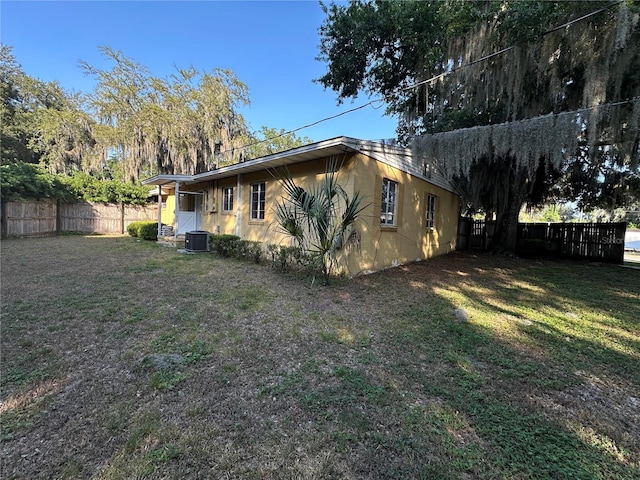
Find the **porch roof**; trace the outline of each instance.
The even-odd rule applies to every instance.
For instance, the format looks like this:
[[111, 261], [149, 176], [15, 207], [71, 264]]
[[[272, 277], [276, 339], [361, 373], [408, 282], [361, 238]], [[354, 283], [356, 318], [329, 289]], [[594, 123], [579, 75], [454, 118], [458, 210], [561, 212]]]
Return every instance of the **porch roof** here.
[[193, 178], [193, 175], [179, 175], [163, 174], [161, 175], [156, 175], [146, 179], [142, 180], [142, 185], [157, 185], [159, 186], [177, 182], [184, 182]]

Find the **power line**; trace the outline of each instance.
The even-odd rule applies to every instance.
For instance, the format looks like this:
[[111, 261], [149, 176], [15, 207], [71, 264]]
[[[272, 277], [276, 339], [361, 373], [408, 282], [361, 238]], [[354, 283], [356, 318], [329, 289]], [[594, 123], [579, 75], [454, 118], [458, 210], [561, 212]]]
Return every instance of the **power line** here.
[[[446, 76], [458, 71], [507, 52], [517, 47], [517, 45], [512, 45], [460, 66], [456, 68], [452, 68], [450, 71], [444, 72], [428, 79], [404, 88], [400, 91], [406, 91], [434, 81], [441, 77]], [[619, 0], [602, 8], [584, 15], [576, 19], [570, 21], [546, 31], [539, 36], [541, 38], [549, 34], [595, 15], [603, 12], [616, 5], [622, 4], [624, 0]]]
[[[364, 104], [334, 115], [326, 117], [300, 127], [284, 132], [272, 137], [256, 141], [237, 148], [241, 150], [273, 140], [339, 117], [370, 106], [376, 109], [381, 108], [382, 104], [378, 107], [373, 107], [373, 103], [382, 102], [392, 97], [388, 95], [380, 99], [372, 100]], [[400, 90], [402, 92], [416, 88], [458, 71], [507, 52], [517, 47], [517, 45], [512, 45], [455, 68], [409, 86], [405, 87]], [[624, 2], [626, 0], [619, 0], [601, 8], [546, 31], [539, 36], [541, 38], [549, 34], [596, 15]], [[221, 154], [231, 153], [234, 149], [226, 150]], [[620, 102], [625, 104], [631, 100]]]
[[[300, 130], [305, 129], [318, 124], [353, 112], [364, 108], [371, 105], [377, 101], [383, 101], [381, 100], [372, 100], [365, 104], [359, 106], [334, 115], [329, 117], [327, 117], [305, 125], [289, 131], [284, 132], [272, 137], [262, 140], [256, 141], [251, 143], [238, 148], [243, 149], [273, 140], [289, 134], [294, 133]], [[224, 153], [230, 152], [232, 150], [226, 150]]]

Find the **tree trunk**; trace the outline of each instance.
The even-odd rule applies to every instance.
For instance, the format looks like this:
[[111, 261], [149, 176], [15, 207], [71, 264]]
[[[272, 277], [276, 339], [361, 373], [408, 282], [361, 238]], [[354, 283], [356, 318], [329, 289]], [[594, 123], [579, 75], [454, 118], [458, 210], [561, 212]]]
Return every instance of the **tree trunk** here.
[[509, 255], [515, 255], [516, 251], [517, 233], [519, 214], [522, 206], [527, 197], [528, 189], [530, 182], [524, 168], [519, 168], [512, 164], [508, 174], [508, 184], [500, 187], [505, 189], [499, 197], [501, 201], [497, 201], [495, 206], [496, 214], [496, 224], [494, 233], [489, 250], [497, 253], [501, 253]]
[[497, 253], [502, 253], [510, 255], [515, 255], [516, 249], [517, 235], [518, 219], [520, 210], [523, 202], [516, 202], [511, 205], [503, 212], [497, 216], [495, 231], [491, 242], [490, 251]]

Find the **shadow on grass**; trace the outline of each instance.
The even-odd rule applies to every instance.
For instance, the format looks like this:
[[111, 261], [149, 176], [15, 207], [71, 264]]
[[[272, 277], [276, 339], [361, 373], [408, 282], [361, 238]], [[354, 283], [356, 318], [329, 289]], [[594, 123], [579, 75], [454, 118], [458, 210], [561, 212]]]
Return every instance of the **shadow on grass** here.
[[[90, 360], [98, 377], [73, 388], [54, 414], [42, 413], [38, 428], [15, 427], [23, 439], [12, 440], [17, 460], [30, 452], [30, 446], [50, 436], [54, 417], [82, 411], [93, 424], [62, 428], [60, 433], [89, 471], [101, 465], [113, 473], [104, 478], [133, 478], [138, 469], [147, 476], [186, 478], [185, 464], [203, 478], [638, 478], [639, 439], [632, 412], [619, 411], [624, 405], [611, 402], [640, 390], [637, 372], [638, 279], [617, 269], [566, 263], [527, 262], [488, 256], [452, 255], [313, 290], [270, 269], [204, 255], [177, 255], [174, 251], [141, 247], [126, 239], [59, 241], [51, 238], [39, 250], [28, 248], [32, 269], [25, 282], [23, 272], [1, 286], [15, 301], [2, 309], [9, 318], [3, 352], [15, 368], [9, 384], [30, 383], [37, 374], [30, 352], [43, 341], [52, 342], [53, 355], [37, 351], [40, 361], [58, 357], [70, 362], [67, 351], [77, 352], [77, 363], [61, 365], [60, 370], [85, 371]], [[129, 368], [144, 353], [183, 355], [185, 379], [159, 378], [156, 389], [148, 377]], [[52, 470], [64, 453], [62, 442], [43, 459], [32, 460], [30, 473]], [[610, 397], [584, 387], [595, 375], [621, 395]], [[8, 264], [21, 269], [27, 258], [18, 248]], [[458, 322], [452, 312], [461, 306], [471, 314], [468, 322]], [[78, 446], [76, 432], [84, 433], [91, 441]], [[111, 371], [130, 373], [111, 383]], [[87, 405], [77, 395], [86, 386]]]
[[521, 260], [513, 260], [507, 273], [504, 268], [497, 268], [494, 274], [486, 273], [470, 282], [456, 280], [449, 274], [447, 281], [440, 277], [436, 293], [450, 302], [461, 302], [463, 307], [472, 309], [486, 318], [482, 324], [489, 326], [501, 320], [513, 323], [520, 333], [519, 341], [536, 348], [556, 361], [578, 368], [592, 367], [601, 372], [627, 377], [635, 383], [640, 385], [640, 370], [636, 368], [639, 359], [640, 335], [640, 277], [616, 266], [593, 267], [586, 264], [548, 263], [531, 267]]
[[[619, 405], [609, 405], [594, 411], [603, 417], [592, 422], [568, 408], [562, 410], [572, 418], [563, 418], [534, 398], [563, 399], [573, 386], [581, 384], [588, 375], [606, 376], [611, 384], [622, 378], [631, 389], [627, 394], [640, 390], [637, 350], [637, 321], [634, 294], [616, 296], [616, 310], [600, 307], [601, 295], [590, 295], [588, 289], [601, 289], [603, 282], [610, 289], [628, 290], [634, 278], [619, 278], [620, 272], [606, 267], [595, 276], [584, 275], [595, 267], [545, 264], [537, 271], [521, 261], [497, 259], [481, 258], [482, 270], [480, 277], [471, 270], [477, 262], [461, 259], [461, 270], [445, 272], [438, 269], [438, 260], [411, 267], [408, 275], [396, 274], [387, 281], [399, 290], [413, 283], [423, 295], [424, 302], [406, 306], [397, 318], [396, 327], [388, 334], [407, 350], [406, 363], [394, 365], [395, 374], [423, 384], [426, 395], [441, 400], [450, 411], [460, 412], [480, 439], [484, 455], [466, 471], [483, 476], [490, 472], [525, 478], [636, 478], [640, 471], [637, 461], [637, 432], [624, 421], [633, 423], [633, 411], [625, 418], [606, 417]], [[458, 322], [451, 312], [462, 304], [479, 315], [480, 321]], [[500, 325], [499, 315], [506, 315], [511, 319], [532, 320], [505, 332]], [[569, 275], [563, 281], [576, 287], [564, 289], [552, 284], [560, 272]], [[409, 356], [430, 358], [432, 370], [425, 372], [424, 365]], [[564, 318], [568, 308], [589, 315]], [[620, 327], [622, 332], [613, 342], [606, 334]], [[628, 430], [614, 440], [608, 437], [621, 427]], [[427, 269], [426, 281], [416, 281]], [[434, 369], [433, 358], [442, 359]], [[551, 280], [544, 274], [551, 271]]]

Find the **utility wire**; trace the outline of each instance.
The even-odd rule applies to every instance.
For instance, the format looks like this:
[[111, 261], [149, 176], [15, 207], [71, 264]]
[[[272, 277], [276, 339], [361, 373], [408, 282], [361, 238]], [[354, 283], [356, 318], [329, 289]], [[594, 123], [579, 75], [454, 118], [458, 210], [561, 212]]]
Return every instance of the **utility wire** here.
[[[300, 130], [305, 129], [318, 124], [353, 112], [364, 108], [371, 105], [377, 101], [383, 101], [381, 100], [373, 100], [369, 102], [329, 117], [324, 118], [289, 131], [281, 133], [275, 136], [262, 140], [256, 141], [238, 148], [242, 149], [257, 145], [289, 134], [294, 133]], [[228, 153], [231, 150], [228, 150], [222, 153]]]
[[[427, 83], [431, 83], [439, 78], [446, 76], [458, 71], [507, 52], [517, 47], [517, 45], [512, 45], [482, 57], [453, 69], [404, 88], [400, 91], [405, 91], [413, 89], [423, 85]], [[540, 35], [540, 38], [578, 22], [605, 11], [614, 6], [623, 3], [624, 0], [619, 0], [600, 9], [587, 14], [546, 31]]]
[[[373, 106], [374, 103], [383, 102], [392, 96], [386, 96], [381, 99], [372, 100], [366, 103], [337, 114], [332, 116], [326, 117], [300, 127], [284, 132], [272, 137], [257, 141], [238, 147], [238, 150], [243, 150], [249, 147], [261, 144], [299, 131], [353, 112], [371, 106], [376, 109], [380, 108], [382, 105], [378, 107]], [[507, 52], [516, 48], [518, 45], [512, 45], [492, 53], [455, 68], [409, 86], [405, 87], [400, 90], [402, 92], [416, 88], [458, 71]], [[624, 2], [626, 0], [619, 0], [601, 8], [546, 31], [539, 36], [541, 38], [549, 34], [596, 15]], [[231, 149], [223, 151], [222, 154], [231, 152], [236, 149]], [[619, 104], [631, 102], [630, 100], [619, 102]], [[588, 107], [587, 109], [597, 107]]]

